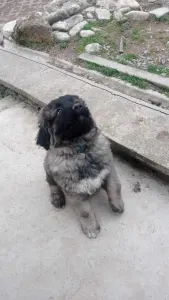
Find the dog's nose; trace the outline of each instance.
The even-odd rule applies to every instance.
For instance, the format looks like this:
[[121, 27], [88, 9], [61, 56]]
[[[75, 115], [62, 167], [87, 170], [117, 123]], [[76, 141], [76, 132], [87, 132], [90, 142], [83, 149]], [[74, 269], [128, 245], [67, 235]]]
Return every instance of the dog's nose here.
[[82, 105], [79, 103], [75, 103], [73, 106], [73, 110], [77, 111], [75, 112], [80, 112], [82, 109]]

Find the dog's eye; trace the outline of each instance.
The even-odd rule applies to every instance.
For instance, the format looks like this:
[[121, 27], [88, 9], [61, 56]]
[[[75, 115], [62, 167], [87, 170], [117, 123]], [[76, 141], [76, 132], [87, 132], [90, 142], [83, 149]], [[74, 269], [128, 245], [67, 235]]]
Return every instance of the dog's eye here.
[[57, 116], [61, 115], [62, 111], [62, 109], [60, 107], [57, 111]]

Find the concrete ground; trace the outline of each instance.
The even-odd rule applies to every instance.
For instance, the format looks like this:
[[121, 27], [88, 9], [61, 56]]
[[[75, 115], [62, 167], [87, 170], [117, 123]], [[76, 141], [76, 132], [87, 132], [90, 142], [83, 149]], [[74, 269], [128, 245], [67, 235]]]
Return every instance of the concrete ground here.
[[168, 253], [169, 245], [169, 224], [168, 220], [169, 202], [169, 186], [144, 171], [133, 168], [125, 162], [116, 158], [115, 162], [123, 187], [123, 195], [125, 203], [125, 213], [121, 216], [114, 215], [110, 209], [105, 195], [101, 194], [99, 199], [95, 199], [94, 207], [102, 229], [100, 234], [96, 240], [90, 240], [82, 233], [74, 212], [69, 204], [65, 209], [58, 211], [49, 203], [49, 192], [43, 168], [44, 151], [35, 146], [35, 139], [37, 128], [37, 114], [23, 102], [18, 102], [9, 97], [0, 101], [0, 126], [1, 130], [0, 149], [0, 189], [1, 193], [0, 202], [0, 300], [89, 300], [146, 300], [150, 299], [157, 300], [169, 300], [169, 257]]

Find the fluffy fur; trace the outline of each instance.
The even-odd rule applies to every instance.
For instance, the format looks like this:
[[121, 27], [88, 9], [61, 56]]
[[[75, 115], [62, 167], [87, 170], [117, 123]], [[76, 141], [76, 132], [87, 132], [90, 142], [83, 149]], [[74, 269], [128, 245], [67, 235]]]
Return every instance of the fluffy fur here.
[[113, 162], [113, 158], [108, 140], [101, 133], [98, 129], [84, 101], [77, 96], [70, 95], [66, 95], [50, 102], [41, 112], [39, 120], [39, 131], [37, 137], [37, 144], [45, 148], [47, 152], [44, 164], [47, 181], [50, 187], [52, 202], [56, 207], [62, 207], [66, 204], [66, 200], [70, 200], [75, 199], [78, 209], [81, 226], [85, 234], [90, 238], [95, 238], [100, 230], [100, 228], [90, 205], [90, 201], [95, 193], [102, 188], [106, 190], [110, 204], [114, 212], [120, 213], [123, 212], [124, 206], [121, 194], [121, 188]]

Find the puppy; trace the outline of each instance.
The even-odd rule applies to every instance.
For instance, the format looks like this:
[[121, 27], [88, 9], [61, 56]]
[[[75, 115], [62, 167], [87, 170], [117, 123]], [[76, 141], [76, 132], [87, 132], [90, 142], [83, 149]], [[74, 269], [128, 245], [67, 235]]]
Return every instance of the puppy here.
[[77, 96], [71, 95], [66, 95], [52, 101], [42, 109], [39, 120], [39, 131], [37, 137], [37, 145], [41, 146], [47, 150], [44, 166], [46, 173], [46, 178], [50, 188], [52, 204], [59, 208], [65, 206], [67, 200], [75, 199], [77, 205], [80, 222], [83, 232], [90, 238], [95, 238], [100, 231], [100, 227], [92, 210], [90, 202], [95, 193], [102, 188], [106, 190], [111, 208], [115, 213], [122, 213], [124, 209], [124, 205], [121, 195], [121, 187], [113, 162], [113, 158], [109, 143], [106, 137], [101, 134], [94, 121], [89, 110], [84, 101]]

